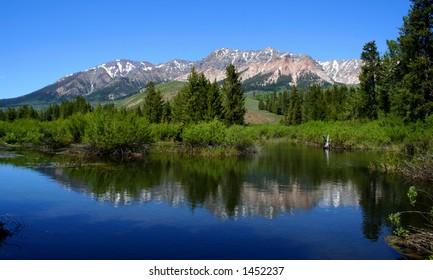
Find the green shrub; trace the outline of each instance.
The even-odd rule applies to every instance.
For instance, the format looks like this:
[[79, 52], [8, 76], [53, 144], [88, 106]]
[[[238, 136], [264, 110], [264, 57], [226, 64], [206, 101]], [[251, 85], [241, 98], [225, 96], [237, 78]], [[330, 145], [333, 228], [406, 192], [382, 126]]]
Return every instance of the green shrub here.
[[225, 141], [225, 136], [227, 128], [223, 123], [217, 120], [214, 120], [208, 123], [191, 124], [184, 128], [182, 134], [182, 140], [187, 144], [192, 147], [218, 146], [223, 145]]
[[93, 114], [89, 115], [89, 119], [85, 129], [85, 132], [83, 142], [89, 144], [101, 154], [107, 154], [129, 152], [141, 147], [145, 144], [151, 143], [153, 140], [151, 136], [151, 131], [149, 122], [143, 118], [131, 112], [120, 112], [109, 110], [96, 110]]
[[254, 143], [257, 138], [258, 140], [258, 134], [254, 130], [238, 125], [233, 125], [227, 129], [225, 137], [225, 145], [229, 147], [233, 147], [240, 151], [245, 151], [255, 147]]
[[27, 119], [20, 119], [10, 123], [4, 122], [2, 124], [2, 134], [4, 135], [2, 138], [3, 141], [8, 144], [40, 144], [42, 141], [43, 135], [41, 132], [40, 122], [35, 120]]
[[89, 116], [89, 114], [86, 114], [76, 113], [69, 118], [65, 120], [67, 129], [72, 137], [72, 141], [75, 143], [81, 143], [83, 138], [85, 134], [85, 130], [88, 124]]
[[58, 121], [47, 122], [41, 123], [42, 129], [41, 129], [43, 136], [42, 140], [43, 144], [47, 145], [54, 148], [57, 148], [69, 146], [73, 142], [73, 137], [70, 131], [68, 126], [68, 122], [64, 120], [56, 120]]
[[152, 133], [156, 141], [173, 141], [177, 138], [181, 131], [181, 125], [179, 124], [165, 123], [160, 123], [158, 124], [152, 124], [151, 127]]

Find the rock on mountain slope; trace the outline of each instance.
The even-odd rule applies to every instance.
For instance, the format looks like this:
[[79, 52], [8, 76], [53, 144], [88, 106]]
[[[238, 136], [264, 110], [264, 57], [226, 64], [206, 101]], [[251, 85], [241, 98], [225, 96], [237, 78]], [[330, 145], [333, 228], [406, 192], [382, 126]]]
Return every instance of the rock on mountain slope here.
[[100, 101], [117, 99], [135, 93], [144, 87], [149, 80], [157, 83], [175, 80], [185, 81], [193, 66], [199, 72], [203, 72], [208, 79], [220, 81], [224, 79], [226, 66], [233, 63], [240, 73], [247, 90], [257, 89], [282, 88], [297, 85], [305, 86], [314, 83], [318, 83], [323, 85], [336, 83], [351, 84], [357, 84], [361, 66], [361, 60], [330, 61], [326, 62], [317, 61], [306, 55], [295, 54], [288, 52], [280, 52], [272, 48], [268, 48], [257, 51], [242, 51], [234, 49], [223, 48], [213, 52], [205, 58], [199, 61], [193, 62], [177, 59], [156, 65], [148, 62], [142, 62], [127, 60], [116, 60], [96, 66], [84, 71], [65, 76], [54, 83], [30, 94], [16, 98], [0, 100], [0, 107], [13, 106], [25, 104], [40, 105], [70, 99], [76, 96], [85, 96], [88, 100]]

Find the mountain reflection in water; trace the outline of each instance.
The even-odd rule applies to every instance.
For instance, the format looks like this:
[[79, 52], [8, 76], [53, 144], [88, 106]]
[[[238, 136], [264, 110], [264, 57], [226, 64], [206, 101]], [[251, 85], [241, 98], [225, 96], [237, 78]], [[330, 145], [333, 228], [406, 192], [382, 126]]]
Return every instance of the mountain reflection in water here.
[[[347, 234], [350, 227], [359, 218], [348, 216], [347, 211], [361, 216], [360, 228], [365, 239], [377, 242], [381, 236], [389, 231], [388, 214], [409, 208], [406, 193], [407, 189], [400, 178], [375, 174], [368, 169], [369, 162], [377, 161], [379, 154], [370, 152], [346, 153], [331, 152], [328, 154], [321, 150], [281, 143], [264, 145], [259, 155], [247, 158], [190, 158], [172, 154], [160, 155], [151, 155], [142, 161], [123, 163], [90, 163], [70, 164], [69, 159], [26, 153], [22, 156], [0, 156], [0, 164], [28, 167], [52, 179], [64, 188], [90, 197], [94, 200], [114, 208], [125, 208], [158, 203], [181, 209], [188, 208], [193, 212], [203, 209], [221, 221], [239, 221], [260, 218], [283, 221], [280, 217], [294, 216], [316, 215], [319, 208], [321, 214], [313, 219], [317, 225], [307, 225], [317, 227], [330, 222], [321, 220], [323, 211], [331, 211], [333, 224], [327, 231], [343, 231]], [[295, 254], [295, 258], [315, 258], [316, 255], [301, 257]], [[300, 235], [309, 228], [300, 228]], [[410, 223], [422, 223], [413, 218]], [[279, 258], [276, 254], [268, 258]], [[352, 258], [350, 254], [345, 258]]]

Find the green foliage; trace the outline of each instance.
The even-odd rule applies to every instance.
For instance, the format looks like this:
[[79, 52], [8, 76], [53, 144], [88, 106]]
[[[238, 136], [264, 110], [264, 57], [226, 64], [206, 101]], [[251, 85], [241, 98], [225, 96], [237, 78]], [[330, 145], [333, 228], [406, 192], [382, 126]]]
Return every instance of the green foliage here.
[[165, 105], [160, 91], [155, 89], [155, 85], [151, 80], [146, 86], [146, 93], [145, 102], [143, 106], [143, 110], [142, 111], [144, 116], [152, 123], [157, 123], [161, 122], [164, 116], [164, 107]]
[[244, 152], [254, 147], [254, 142], [258, 137], [256, 131], [239, 125], [235, 125], [228, 127], [222, 122], [217, 120], [214, 120], [208, 123], [191, 124], [184, 128], [182, 134], [182, 138], [185, 143], [192, 148], [197, 147], [207, 147], [214, 148], [218, 147], [229, 148], [234, 148], [239, 151]]
[[401, 214], [399, 213], [391, 213], [388, 217], [388, 219], [391, 223], [393, 225], [400, 225], [401, 221]]
[[199, 74], [193, 68], [188, 78], [188, 82], [184, 86], [182, 90], [173, 98], [171, 109], [171, 121], [184, 124], [195, 123], [216, 119], [220, 119], [222, 114], [222, 103], [220, 91], [217, 82], [212, 83], [208, 80], [206, 78], [203, 73]]
[[244, 89], [243, 91], [240, 75], [233, 64], [230, 64], [226, 69], [226, 78], [222, 87], [223, 103], [223, 118], [225, 122], [229, 125], [237, 124], [241, 125], [245, 123], [244, 118], [246, 111], [245, 106], [245, 102]]
[[54, 103], [48, 106], [48, 108], [41, 112], [40, 117], [42, 121], [49, 121], [56, 120], [60, 118], [60, 107], [58, 104]]
[[6, 120], [9, 121], [14, 121], [18, 116], [17, 112], [15, 108], [9, 107], [6, 112], [5, 115], [6, 113]]
[[214, 121], [207, 123], [191, 124], [184, 128], [182, 132], [182, 140], [187, 144], [192, 147], [220, 146], [224, 144], [227, 129], [225, 125], [221, 122], [215, 119]]
[[6, 121], [6, 115], [4, 111], [0, 109], [0, 121]]
[[62, 120], [56, 120], [56, 121], [41, 123], [42, 127], [41, 132], [43, 136], [43, 144], [53, 148], [59, 148], [68, 146], [73, 142], [74, 138], [72, 134], [69, 126], [69, 122]]
[[27, 105], [24, 105], [19, 108], [16, 113], [16, 118], [19, 119], [38, 119], [39, 116], [37, 111], [32, 107]]
[[207, 86], [207, 108], [204, 119], [206, 121], [210, 121], [214, 119], [221, 119], [222, 115], [222, 97], [220, 92], [219, 87], [216, 81], [213, 81], [215, 82]]
[[400, 30], [400, 36], [398, 40], [400, 46], [399, 67], [399, 76], [401, 79], [401, 87], [407, 89], [409, 94], [412, 95], [409, 110], [405, 113], [407, 120], [412, 121], [423, 118], [433, 112], [433, 51], [433, 4], [432, 0], [412, 0], [411, 8], [407, 16], [403, 18], [404, 21], [403, 26]]
[[412, 206], [416, 206], [415, 205], [417, 198], [417, 192], [415, 187], [413, 186], [411, 186], [408, 191], [407, 195]]
[[303, 121], [305, 122], [315, 120], [323, 120], [325, 115], [325, 109], [323, 105], [324, 101], [324, 97], [322, 89], [319, 85], [313, 85], [310, 90], [306, 92], [303, 110]]
[[198, 122], [203, 121], [206, 114], [207, 108], [207, 92], [210, 86], [209, 81], [205, 78], [204, 74], [198, 74], [193, 67], [188, 79], [188, 81], [181, 92], [184, 96], [185, 101], [183, 113], [185, 115], [187, 123], [192, 122]]
[[379, 82], [378, 80], [380, 76], [379, 74], [381, 71], [381, 66], [380, 57], [375, 41], [372, 41], [365, 44], [361, 55], [361, 59], [363, 60], [364, 64], [362, 67], [361, 72], [359, 77], [360, 81], [360, 88], [363, 95], [363, 106], [361, 111], [363, 116], [372, 119], [376, 119], [378, 114], [377, 109], [377, 87]]
[[291, 91], [290, 92], [289, 101], [289, 105], [287, 109], [283, 119], [282, 118], [282, 123], [289, 125], [294, 125], [303, 123], [302, 122], [302, 108], [303, 104], [301, 93], [299, 93], [296, 87], [293, 87]]
[[67, 127], [68, 131], [72, 137], [72, 142], [75, 143], [81, 143], [85, 133], [85, 130], [89, 123], [89, 114], [83, 115], [85, 114], [78, 113], [73, 115], [62, 123]]
[[409, 234], [408, 230], [407, 230], [401, 226], [401, 213], [391, 213], [388, 217], [388, 219], [395, 228], [393, 232], [396, 235], [400, 237], [406, 238]]
[[191, 120], [189, 116], [189, 114], [186, 109], [187, 101], [187, 97], [186, 93], [183, 92], [185, 91], [180, 91], [173, 99], [171, 103], [171, 121], [177, 123], [186, 124], [190, 122]]
[[89, 121], [86, 127], [83, 142], [89, 144], [100, 153], [105, 155], [134, 150], [140, 148], [144, 145], [152, 142], [151, 131], [149, 122], [136, 114], [134, 112], [120, 111], [112, 107], [104, 108], [100, 107], [93, 113], [89, 117]]
[[396, 235], [400, 237], [407, 238], [409, 235], [409, 231], [403, 227], [399, 226], [392, 232]]
[[314, 74], [310, 72], [304, 72], [298, 77], [297, 86], [297, 87], [305, 89], [308, 89], [311, 85], [316, 84], [318, 84], [325, 87], [331, 86], [331, 84], [325, 81], [315, 74]]
[[69, 101], [65, 101], [61, 103], [59, 110], [59, 114], [60, 118], [66, 119], [74, 114], [79, 113], [84, 114], [92, 111], [92, 107], [83, 97], [79, 96], [74, 99], [75, 100]]
[[182, 126], [180, 124], [174, 123], [161, 123], [157, 124], [152, 124], [151, 127], [152, 134], [154, 137], [155, 141], [175, 141], [178, 137], [181, 131]]
[[0, 122], [0, 135], [3, 135], [2, 139], [5, 143], [14, 145], [17, 144], [42, 144], [43, 134], [41, 131], [41, 126], [40, 122], [36, 120], [26, 119], [19, 119], [13, 122]]
[[259, 89], [265, 90], [269, 90], [264, 82], [273, 74], [271, 73], [267, 73], [269, 74], [261, 74], [257, 75], [245, 80], [242, 85], [244, 90], [247, 91]]
[[252, 129], [238, 125], [233, 125], [227, 129], [224, 142], [227, 147], [233, 147], [237, 150], [243, 152], [247, 151], [255, 147], [254, 143], [258, 138], [257, 132]]

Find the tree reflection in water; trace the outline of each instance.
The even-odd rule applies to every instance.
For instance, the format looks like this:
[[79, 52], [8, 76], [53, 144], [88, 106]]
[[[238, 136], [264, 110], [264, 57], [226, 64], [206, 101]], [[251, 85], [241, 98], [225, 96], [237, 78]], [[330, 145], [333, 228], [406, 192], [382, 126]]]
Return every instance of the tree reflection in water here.
[[[331, 151], [328, 155], [321, 150], [286, 144], [271, 144], [264, 147], [259, 155], [248, 158], [194, 158], [182, 157], [174, 154], [160, 155], [153, 155], [143, 161], [124, 163], [86, 163], [79, 166], [64, 164], [52, 164], [52, 162], [64, 162], [65, 159], [38, 157], [38, 161], [42, 161], [46, 164], [36, 164], [32, 167], [50, 176], [69, 188], [92, 196], [97, 200], [109, 202], [117, 206], [139, 202], [163, 201], [173, 206], [203, 207], [221, 219], [235, 219], [242, 216], [262, 216], [268, 218], [274, 218], [282, 214], [292, 212], [296, 209], [310, 209], [316, 207], [360, 207], [363, 213], [362, 226], [364, 237], [377, 242], [384, 224], [388, 226], [387, 218], [389, 214], [409, 208], [409, 204], [406, 198], [407, 189], [400, 178], [375, 174], [368, 169], [369, 163], [377, 160], [378, 155], [374, 153], [339, 153]], [[12, 158], [2, 158], [1, 161], [18, 165], [28, 164], [28, 159]]]

